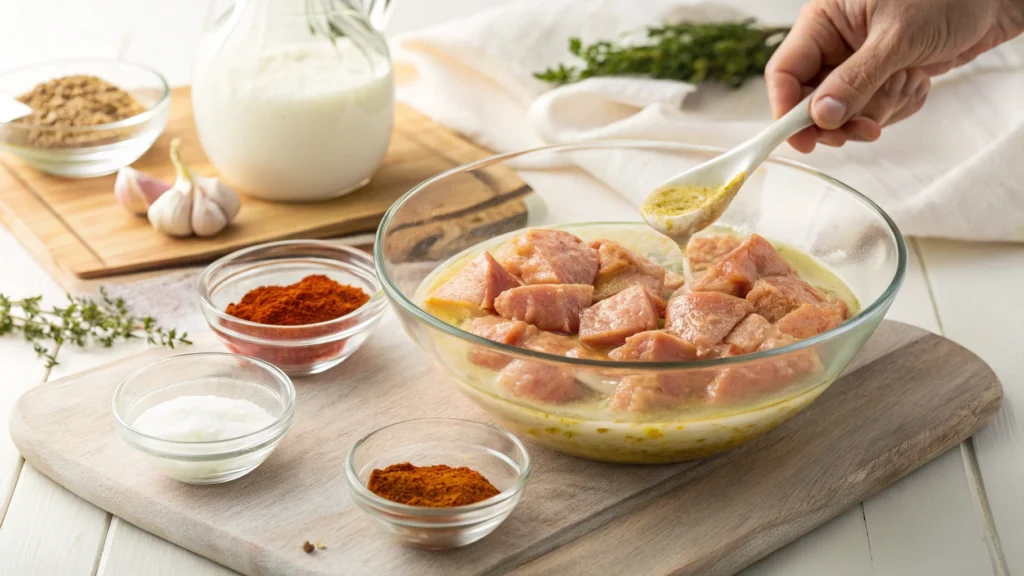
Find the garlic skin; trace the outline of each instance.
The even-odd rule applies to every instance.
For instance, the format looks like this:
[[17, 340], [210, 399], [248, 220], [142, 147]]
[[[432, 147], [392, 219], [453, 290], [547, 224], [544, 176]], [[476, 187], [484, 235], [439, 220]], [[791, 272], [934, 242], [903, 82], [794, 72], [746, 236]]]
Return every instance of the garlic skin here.
[[114, 185], [114, 193], [116, 201], [129, 212], [138, 215], [146, 215], [149, 207], [172, 186], [164, 181], [130, 167], [124, 167], [119, 170]]
[[173, 186], [156, 200], [149, 208], [147, 214], [149, 220], [154, 229], [170, 236], [181, 237], [193, 235], [192, 218], [194, 199], [192, 182], [189, 176], [187, 168], [181, 163], [179, 154], [180, 140], [176, 138], [171, 144], [171, 158], [178, 172], [177, 178]]

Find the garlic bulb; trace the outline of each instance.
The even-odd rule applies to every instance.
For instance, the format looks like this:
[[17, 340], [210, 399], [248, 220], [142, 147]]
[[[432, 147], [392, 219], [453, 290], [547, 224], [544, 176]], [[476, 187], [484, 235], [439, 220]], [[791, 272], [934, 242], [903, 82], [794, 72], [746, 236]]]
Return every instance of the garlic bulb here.
[[171, 159], [177, 170], [177, 179], [173, 187], [150, 206], [148, 214], [151, 223], [155, 229], [171, 236], [186, 236], [194, 234], [201, 236], [211, 236], [220, 232], [235, 218], [240, 208], [240, 198], [236, 192], [217, 179], [192, 174], [190, 169], [179, 157], [180, 140], [176, 139], [171, 143]]
[[119, 204], [132, 214], [145, 215], [150, 205], [154, 202], [172, 186], [164, 181], [130, 167], [125, 167], [118, 171], [114, 186], [114, 195]]

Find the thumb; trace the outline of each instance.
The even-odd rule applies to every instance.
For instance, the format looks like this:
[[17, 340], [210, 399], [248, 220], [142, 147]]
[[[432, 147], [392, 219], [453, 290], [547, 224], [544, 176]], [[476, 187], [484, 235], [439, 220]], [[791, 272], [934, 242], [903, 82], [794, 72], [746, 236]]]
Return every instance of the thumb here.
[[867, 42], [825, 78], [816, 90], [816, 94], [811, 107], [811, 114], [815, 124], [821, 128], [831, 130], [839, 128], [862, 109], [890, 76], [906, 67], [895, 45], [878, 37], [869, 37]]

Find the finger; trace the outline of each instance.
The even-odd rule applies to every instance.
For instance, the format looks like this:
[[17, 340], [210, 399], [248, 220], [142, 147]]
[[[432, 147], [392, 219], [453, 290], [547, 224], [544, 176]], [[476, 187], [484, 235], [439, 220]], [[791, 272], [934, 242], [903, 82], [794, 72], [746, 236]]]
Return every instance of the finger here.
[[842, 147], [847, 141], [846, 134], [841, 130], [819, 130], [818, 141], [819, 142], [825, 145], [833, 147]]
[[904, 91], [909, 95], [903, 105], [890, 116], [885, 125], [891, 125], [904, 119], [912, 115], [921, 109], [924, 105], [930, 92], [931, 82], [930, 78], [922, 71], [918, 70], [916, 74], [913, 70], [907, 84], [913, 84], [913, 90], [908, 89]]
[[872, 120], [880, 126], [884, 124], [893, 113], [905, 103], [908, 98], [904, 93], [904, 89], [907, 85], [908, 74], [907, 70], [899, 70], [888, 78], [860, 111], [857, 116]]
[[882, 126], [874, 120], [863, 116], [855, 116], [841, 128], [849, 141], [864, 142], [872, 142], [880, 138]]
[[891, 38], [892, 34], [879, 33], [872, 37], [823, 81], [816, 91], [817, 94], [812, 104], [812, 116], [816, 124], [823, 129], [837, 129], [855, 115], [859, 113], [888, 79], [899, 70], [907, 67], [898, 44]]
[[818, 129], [812, 126], [791, 137], [788, 141], [791, 146], [797, 151], [805, 154], [813, 151], [816, 145], [818, 134]]
[[825, 11], [813, 2], [803, 8], [795, 24], [773, 55], [766, 67], [765, 75], [773, 116], [779, 118], [802, 100], [802, 88], [810, 83], [823, 66], [837, 64], [849, 56], [850, 50]]

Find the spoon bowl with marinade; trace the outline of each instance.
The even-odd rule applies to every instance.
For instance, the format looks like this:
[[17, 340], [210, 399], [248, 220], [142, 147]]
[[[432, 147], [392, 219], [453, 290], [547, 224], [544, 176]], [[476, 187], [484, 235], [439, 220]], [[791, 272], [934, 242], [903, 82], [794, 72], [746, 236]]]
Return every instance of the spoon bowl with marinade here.
[[792, 136], [813, 124], [810, 113], [811, 94], [799, 104], [756, 136], [711, 160], [672, 177], [649, 194], [641, 206], [642, 217], [649, 225], [683, 245], [695, 234], [717, 220], [725, 211], [746, 180], [776, 148]]

